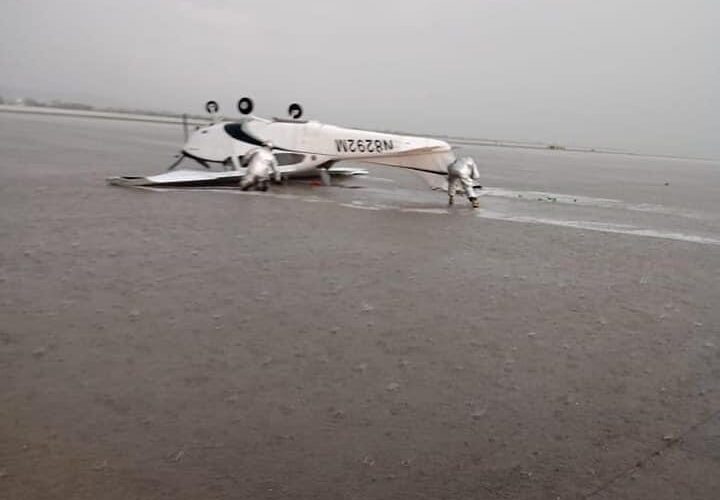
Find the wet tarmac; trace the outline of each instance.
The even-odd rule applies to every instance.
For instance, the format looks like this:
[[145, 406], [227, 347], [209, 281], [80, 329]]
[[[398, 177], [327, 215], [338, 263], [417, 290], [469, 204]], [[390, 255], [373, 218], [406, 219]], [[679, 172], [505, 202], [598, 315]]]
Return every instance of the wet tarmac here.
[[464, 202], [448, 210], [445, 197], [410, 172], [370, 166], [371, 175], [330, 187], [302, 184], [275, 187], [270, 193], [243, 193], [233, 189], [153, 190], [107, 186], [107, 176], [159, 173], [178, 148], [183, 131], [170, 125], [0, 113], [0, 471], [1, 498], [593, 498], [715, 498], [720, 482], [720, 162], [488, 147], [463, 150], [475, 156], [483, 174], [482, 208], [474, 211]]

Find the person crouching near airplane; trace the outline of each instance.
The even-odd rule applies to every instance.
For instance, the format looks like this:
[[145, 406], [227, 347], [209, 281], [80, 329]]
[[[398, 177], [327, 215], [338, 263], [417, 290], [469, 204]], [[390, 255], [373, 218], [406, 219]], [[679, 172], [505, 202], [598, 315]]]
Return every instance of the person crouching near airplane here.
[[281, 178], [276, 158], [272, 152], [273, 145], [269, 142], [265, 142], [262, 147], [250, 151], [243, 159], [243, 163], [247, 169], [245, 175], [240, 182], [240, 187], [244, 191], [254, 188], [263, 191], [267, 191], [272, 172], [275, 182], [280, 182]]
[[469, 200], [474, 208], [479, 208], [479, 203], [473, 187], [474, 181], [479, 178], [479, 172], [475, 161], [470, 157], [462, 157], [457, 159], [448, 166], [448, 193], [449, 199], [448, 203], [451, 207], [454, 203], [454, 198], [458, 183], [461, 183], [463, 189]]

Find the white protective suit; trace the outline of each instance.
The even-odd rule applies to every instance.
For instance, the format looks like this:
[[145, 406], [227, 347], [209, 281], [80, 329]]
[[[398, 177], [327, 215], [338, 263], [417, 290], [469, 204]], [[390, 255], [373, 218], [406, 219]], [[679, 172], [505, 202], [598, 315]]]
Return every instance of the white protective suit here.
[[266, 146], [250, 151], [245, 157], [245, 164], [247, 168], [245, 175], [240, 182], [240, 186], [242, 190], [247, 190], [254, 187], [265, 192], [268, 188], [271, 172], [276, 182], [280, 182], [280, 174], [278, 170], [277, 161], [270, 148]]
[[449, 205], [453, 204], [458, 182], [462, 184], [463, 190], [474, 207], [478, 209], [479, 205], [473, 186], [475, 180], [479, 178], [479, 172], [475, 161], [470, 157], [461, 157], [448, 166], [448, 185]]

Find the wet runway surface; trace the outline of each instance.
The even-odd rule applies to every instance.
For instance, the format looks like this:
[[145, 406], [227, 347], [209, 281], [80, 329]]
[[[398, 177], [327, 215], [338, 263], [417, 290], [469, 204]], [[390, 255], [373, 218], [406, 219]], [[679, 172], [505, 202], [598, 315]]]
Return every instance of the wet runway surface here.
[[328, 187], [292, 183], [265, 193], [243, 193], [233, 189], [129, 189], [105, 185], [107, 176], [159, 173], [179, 147], [182, 131], [174, 126], [58, 117], [32, 117], [2, 113], [0, 117], [0, 437], [0, 490], [12, 498], [712, 498], [720, 487], [720, 311], [720, 163], [706, 161], [486, 147], [461, 150], [476, 157], [483, 175], [482, 208], [474, 211], [464, 199], [449, 210], [444, 193], [432, 191], [411, 172], [370, 166], [371, 175]]

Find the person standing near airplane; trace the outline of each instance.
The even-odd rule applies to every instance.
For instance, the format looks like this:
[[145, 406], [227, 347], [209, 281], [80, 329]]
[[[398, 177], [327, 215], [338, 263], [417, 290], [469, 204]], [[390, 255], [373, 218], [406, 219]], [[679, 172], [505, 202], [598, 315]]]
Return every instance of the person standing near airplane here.
[[458, 182], [462, 185], [463, 189], [469, 200], [474, 208], [479, 208], [479, 202], [473, 188], [474, 180], [479, 179], [479, 172], [475, 161], [470, 157], [462, 157], [457, 159], [448, 166], [448, 193], [449, 199], [448, 203], [451, 207], [454, 203], [454, 198]]
[[262, 147], [250, 151], [243, 159], [243, 163], [247, 168], [245, 175], [240, 182], [240, 187], [244, 191], [254, 187], [259, 190], [263, 191], [267, 191], [271, 173], [276, 183], [281, 181], [281, 176], [278, 167], [277, 161], [272, 151], [273, 146], [271, 142], [265, 142]]

